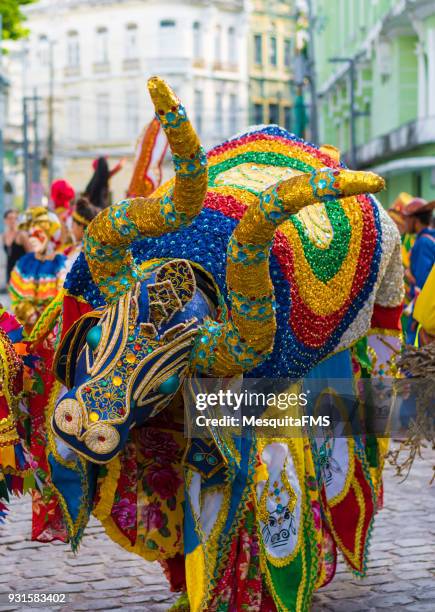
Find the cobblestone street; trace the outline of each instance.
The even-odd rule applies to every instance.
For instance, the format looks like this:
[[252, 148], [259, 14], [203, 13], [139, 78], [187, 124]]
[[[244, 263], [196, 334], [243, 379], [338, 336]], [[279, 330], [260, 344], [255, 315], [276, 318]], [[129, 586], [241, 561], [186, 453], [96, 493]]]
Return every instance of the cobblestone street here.
[[[115, 610], [160, 612], [167, 609], [176, 598], [168, 591], [165, 579], [159, 565], [147, 563], [140, 558], [128, 554], [105, 535], [96, 520], [92, 520], [77, 557], [73, 555], [66, 545], [58, 543], [45, 545], [29, 541], [30, 521], [30, 505], [27, 497], [13, 502], [8, 522], [0, 528], [0, 586], [1, 600], [0, 611], [29, 609], [28, 605], [14, 607], [8, 604], [6, 593], [13, 591], [68, 593], [69, 602], [60, 609], [67, 611]], [[408, 480], [399, 485], [391, 469], [387, 467], [385, 481], [385, 507], [377, 518], [372, 540], [368, 577], [363, 580], [355, 579], [341, 563], [334, 581], [314, 597], [313, 611], [353, 612], [379, 610], [404, 610], [410, 612], [427, 612], [435, 610], [435, 486], [429, 487], [432, 463], [427, 455], [424, 461], [417, 461]], [[39, 611], [56, 609], [38, 607]]]

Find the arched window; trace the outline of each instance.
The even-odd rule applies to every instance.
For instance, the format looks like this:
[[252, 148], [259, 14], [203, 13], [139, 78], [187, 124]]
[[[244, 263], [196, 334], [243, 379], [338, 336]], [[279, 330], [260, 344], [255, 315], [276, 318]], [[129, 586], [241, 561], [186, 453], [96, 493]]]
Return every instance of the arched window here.
[[37, 52], [39, 61], [41, 65], [47, 65], [49, 60], [49, 44], [47, 36], [45, 34], [41, 34], [38, 38], [38, 47]]
[[108, 32], [107, 28], [103, 27], [99, 27], [96, 32], [96, 63], [107, 63], [109, 58], [108, 57]]
[[260, 65], [262, 65], [263, 61], [263, 52], [262, 47], [263, 43], [263, 39], [261, 34], [255, 34], [254, 37], [254, 60], [255, 64]]
[[125, 59], [138, 59], [138, 29], [137, 24], [133, 23], [126, 24], [125, 35]]
[[269, 62], [271, 66], [277, 66], [277, 41], [276, 34], [275, 36], [274, 34], [270, 36], [269, 41]]
[[199, 60], [197, 59], [202, 59], [203, 53], [202, 29], [200, 22], [193, 22], [193, 55], [194, 59]]
[[232, 64], [237, 64], [237, 46], [236, 31], [234, 27], [228, 27], [228, 62]]
[[214, 40], [214, 56], [216, 64], [221, 62], [222, 42], [222, 29], [220, 25], [217, 25], [215, 29]]
[[167, 58], [173, 55], [174, 44], [176, 44], [175, 37], [176, 39], [176, 29], [177, 25], [175, 20], [171, 19], [165, 19], [160, 21], [159, 26], [158, 38], [159, 50], [159, 56]]
[[80, 63], [80, 49], [79, 36], [77, 31], [69, 31], [67, 34], [67, 57], [66, 59], [67, 67], [71, 68], [75, 68], [79, 67]]

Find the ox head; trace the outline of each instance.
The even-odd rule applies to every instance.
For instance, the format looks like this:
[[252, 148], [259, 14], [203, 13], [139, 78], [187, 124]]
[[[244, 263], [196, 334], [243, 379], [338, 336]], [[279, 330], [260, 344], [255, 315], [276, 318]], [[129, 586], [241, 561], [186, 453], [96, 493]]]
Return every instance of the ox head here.
[[78, 453], [96, 463], [106, 463], [122, 449], [131, 427], [141, 423], [161, 410], [174, 398], [188, 371], [200, 370], [204, 375], [219, 376], [238, 375], [254, 367], [267, 357], [273, 347], [276, 325], [273, 287], [269, 271], [269, 253], [276, 228], [303, 207], [319, 200], [377, 191], [383, 187], [383, 180], [373, 174], [343, 170], [324, 169], [311, 175], [298, 175], [268, 189], [255, 203], [251, 204], [229, 241], [227, 255], [227, 283], [231, 316], [217, 317], [218, 291], [212, 278], [186, 260], [153, 260], [137, 266], [131, 255], [130, 245], [140, 237], [157, 237], [188, 225], [201, 210], [207, 190], [207, 162], [205, 154], [181, 104], [163, 80], [154, 77], [149, 83], [149, 90], [172, 151], [176, 178], [147, 198], [125, 200], [105, 210], [90, 224], [85, 239], [85, 254], [94, 280], [106, 298], [108, 306], [79, 320], [64, 338], [57, 355], [57, 375], [70, 389], [57, 405], [53, 415], [53, 427], [59, 438]]
[[57, 375], [70, 389], [55, 408], [53, 426], [58, 436], [82, 454], [95, 462], [109, 461], [124, 445], [130, 428], [154, 416], [168, 404], [178, 391], [187, 372], [192, 349], [200, 326], [206, 316], [212, 316], [214, 311], [213, 294], [200, 270], [195, 270], [186, 259], [157, 263], [141, 282], [137, 283], [114, 303], [102, 310], [86, 315], [73, 326], [63, 339], [56, 356]]

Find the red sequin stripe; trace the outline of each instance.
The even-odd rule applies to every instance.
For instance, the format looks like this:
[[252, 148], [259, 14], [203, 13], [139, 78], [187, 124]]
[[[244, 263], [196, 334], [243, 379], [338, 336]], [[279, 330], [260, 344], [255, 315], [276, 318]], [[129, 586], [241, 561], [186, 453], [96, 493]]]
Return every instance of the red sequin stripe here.
[[401, 330], [401, 318], [403, 307], [403, 303], [395, 307], [386, 307], [376, 304], [375, 303], [371, 324], [371, 328], [378, 328], [390, 330]]
[[275, 237], [275, 243], [272, 251], [278, 259], [285, 278], [290, 282], [292, 306], [289, 323], [298, 341], [309, 347], [316, 348], [323, 346], [349, 309], [356, 297], [363, 287], [371, 268], [374, 250], [376, 245], [376, 230], [372, 206], [364, 195], [359, 198], [363, 217], [363, 226], [362, 239], [358, 256], [358, 262], [350, 293], [341, 308], [330, 315], [324, 316], [315, 315], [312, 311], [303, 301], [300, 295], [298, 286], [294, 279], [294, 261], [293, 252], [287, 239], [278, 232]]
[[225, 216], [236, 220], [240, 220], [247, 208], [247, 206], [231, 195], [226, 195], [216, 192], [208, 192], [204, 201], [204, 206], [207, 208], [218, 211], [225, 215]]
[[[258, 132], [221, 145], [214, 148], [207, 155], [208, 159], [212, 159], [214, 157], [222, 154], [230, 150], [238, 148], [246, 144], [260, 140], [274, 142], [280, 142], [286, 146], [298, 148], [320, 160], [327, 166], [332, 168], [336, 168], [340, 167], [340, 163], [328, 155], [313, 147], [306, 143], [284, 138], [277, 135], [266, 134], [261, 132]], [[290, 159], [292, 156], [291, 148], [287, 153]], [[271, 149], [271, 153], [276, 152]]]

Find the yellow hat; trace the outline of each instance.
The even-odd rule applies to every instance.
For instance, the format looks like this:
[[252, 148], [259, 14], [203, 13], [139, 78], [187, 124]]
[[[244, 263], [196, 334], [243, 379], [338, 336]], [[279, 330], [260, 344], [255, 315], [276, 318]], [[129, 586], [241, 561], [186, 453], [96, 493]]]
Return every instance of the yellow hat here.
[[401, 192], [393, 203], [389, 209], [390, 211], [393, 210], [402, 213], [404, 208], [414, 199], [414, 196], [410, 195], [411, 194], [405, 192]]
[[19, 225], [19, 229], [29, 230], [33, 227], [38, 226], [46, 233], [49, 238], [51, 238], [61, 229], [61, 224], [57, 215], [43, 206], [29, 208], [25, 211], [24, 216], [21, 220]]

